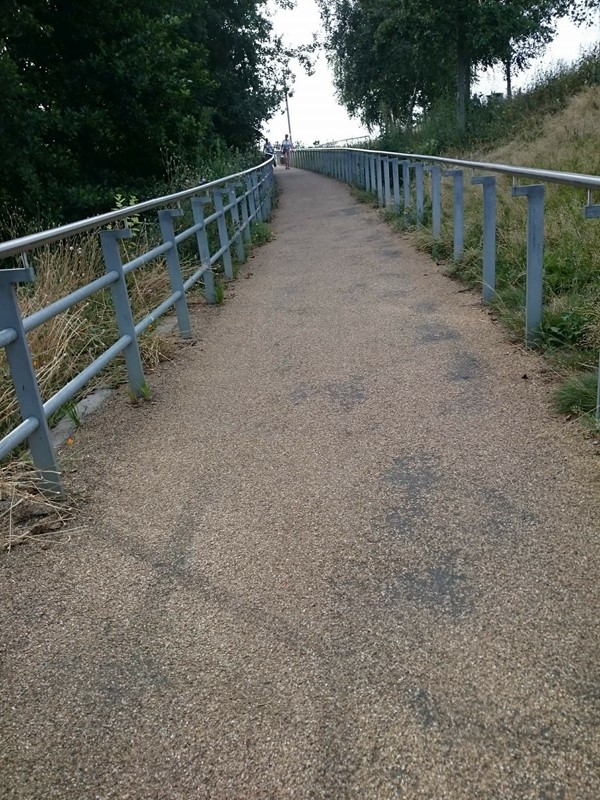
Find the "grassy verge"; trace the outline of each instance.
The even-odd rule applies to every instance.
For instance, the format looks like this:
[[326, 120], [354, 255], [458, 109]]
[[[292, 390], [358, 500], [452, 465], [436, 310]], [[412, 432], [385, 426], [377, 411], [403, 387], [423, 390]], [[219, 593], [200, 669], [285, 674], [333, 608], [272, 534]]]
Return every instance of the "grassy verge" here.
[[[584, 219], [585, 191], [547, 184], [545, 207], [544, 310], [537, 346], [564, 383], [556, 394], [555, 405], [560, 412], [573, 416], [591, 416], [596, 406], [595, 380], [600, 342], [600, 221]], [[503, 127], [499, 144], [458, 152], [459, 156], [481, 160], [573, 172], [600, 174], [600, 87], [598, 83], [598, 57], [588, 57], [572, 71], [564, 71], [538, 86], [532, 93], [515, 99], [520, 114], [534, 114], [531, 127], [516, 124], [510, 128]], [[497, 175], [497, 295], [493, 304], [496, 314], [518, 341], [523, 341], [526, 253], [526, 202], [511, 195], [512, 179]], [[443, 223], [440, 241], [433, 241], [429, 219], [418, 229], [401, 217], [387, 211], [383, 214], [396, 229], [408, 232], [414, 244], [445, 265], [448, 274], [472, 288], [482, 288], [482, 187], [470, 185], [470, 173], [465, 173], [465, 249], [462, 261], [453, 263], [452, 189], [450, 181], [443, 180]], [[567, 92], [574, 87], [580, 88], [588, 77], [591, 83], [570, 97]], [[372, 202], [372, 194], [363, 199], [364, 192], [356, 192], [357, 199]]]

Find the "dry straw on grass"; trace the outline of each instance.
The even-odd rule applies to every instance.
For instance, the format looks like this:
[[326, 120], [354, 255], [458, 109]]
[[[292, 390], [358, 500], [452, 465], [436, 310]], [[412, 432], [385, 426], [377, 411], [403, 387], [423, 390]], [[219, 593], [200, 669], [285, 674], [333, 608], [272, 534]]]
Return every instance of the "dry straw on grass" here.
[[33, 541], [44, 546], [51, 542], [64, 541], [81, 532], [83, 528], [74, 525], [71, 506], [64, 502], [56, 502], [40, 491], [37, 475], [32, 466], [25, 459], [18, 459], [0, 466], [0, 551], [9, 551], [20, 544]]
[[[110, 292], [107, 288], [37, 328], [27, 336], [42, 398], [46, 400], [110, 346], [118, 338], [118, 334]], [[43, 248], [30, 254], [30, 263], [35, 268], [36, 279], [34, 284], [19, 287], [18, 294], [23, 316], [27, 316], [104, 274], [104, 266], [98, 235], [88, 234]], [[0, 537], [5, 542], [17, 516], [27, 509], [33, 512], [39, 507], [54, 509], [37, 490], [33, 472], [27, 462], [18, 458], [0, 467], [0, 521]], [[162, 259], [138, 269], [128, 277], [129, 292], [135, 321], [142, 318], [160, 303], [171, 292], [166, 265]], [[4, 352], [0, 351], [0, 438], [20, 422], [18, 407]], [[138, 340], [145, 369], [152, 370], [162, 360], [171, 356], [175, 346], [175, 338], [170, 334], [160, 334], [155, 325]], [[142, 226], [138, 235], [124, 244], [124, 259], [130, 259], [154, 245], [153, 229]], [[116, 386], [125, 380], [123, 358], [119, 358], [85, 389], [89, 392], [94, 385]], [[183, 266], [185, 272], [190, 272], [195, 264], [185, 262]]]

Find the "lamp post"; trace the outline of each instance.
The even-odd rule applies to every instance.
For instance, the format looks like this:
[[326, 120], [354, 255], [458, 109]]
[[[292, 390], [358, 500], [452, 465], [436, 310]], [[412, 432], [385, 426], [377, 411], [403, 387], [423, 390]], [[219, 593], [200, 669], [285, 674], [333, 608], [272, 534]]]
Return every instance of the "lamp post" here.
[[288, 92], [287, 87], [284, 87], [285, 102], [288, 126], [288, 131], [290, 140], [293, 146], [293, 139], [291, 125], [289, 107], [288, 96]]

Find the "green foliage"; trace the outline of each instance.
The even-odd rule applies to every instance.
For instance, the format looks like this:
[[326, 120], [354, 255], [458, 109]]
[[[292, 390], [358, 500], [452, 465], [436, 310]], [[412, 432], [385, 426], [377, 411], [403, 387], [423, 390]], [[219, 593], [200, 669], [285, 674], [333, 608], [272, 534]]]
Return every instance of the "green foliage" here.
[[71, 421], [74, 425], [77, 428], [81, 427], [82, 422], [78, 411], [76, 401], [69, 401], [62, 410], [65, 416], [68, 416]]
[[571, 308], [563, 311], [554, 311], [550, 310], [545, 312], [539, 332], [539, 343], [542, 348], [554, 349], [582, 345], [585, 341], [589, 322], [589, 318], [581, 308]]
[[137, 391], [134, 391], [131, 389], [128, 390], [128, 396], [130, 401], [132, 405], [139, 405], [140, 401], [150, 402], [152, 395], [151, 390], [148, 383], [145, 380], [141, 385], [137, 387]]
[[307, 65], [309, 47], [289, 51], [273, 33], [263, 0], [164, 0], [160, 4], [152, 0], [88, 0], [84, 3], [51, 3], [35, 0], [25, 5], [14, 0], [0, 0], [0, 104], [5, 111], [0, 119], [0, 208], [18, 206], [28, 218], [47, 224], [103, 211], [112, 203], [115, 194], [148, 196], [167, 182], [174, 168], [187, 170], [195, 182], [206, 174], [209, 163], [218, 170], [218, 156], [230, 148], [244, 153], [258, 140], [261, 125], [281, 103], [283, 85], [291, 83], [288, 61], [295, 54]]
[[512, 73], [525, 67], [553, 37], [557, 18], [569, 14], [581, 21], [590, 16], [595, 0], [581, 0], [575, 3], [565, 0], [407, 0], [318, 0], [327, 35], [326, 46], [335, 70], [335, 79], [340, 98], [352, 114], [360, 117], [369, 126], [380, 125], [386, 130], [392, 127], [410, 130], [413, 126], [415, 111], [426, 112], [457, 99], [456, 118], [450, 127], [462, 134], [466, 129], [471, 81], [478, 69], [498, 64], [504, 65], [509, 95]]
[[[422, 116], [418, 126], [408, 129], [401, 126], [389, 126], [376, 144], [380, 149], [436, 155], [449, 155], [470, 148], [478, 148], [489, 143], [494, 145], [511, 140], [520, 135], [532, 139], [538, 136], [546, 117], [565, 108], [571, 97], [584, 88], [600, 84], [600, 44], [580, 57], [573, 65], [559, 64], [536, 76], [526, 91], [515, 95], [510, 99], [485, 102], [482, 98], [474, 97], [470, 111], [469, 128], [465, 137], [456, 129], [454, 101], [451, 97], [440, 101]], [[588, 165], [584, 171], [591, 171]]]
[[215, 302], [219, 305], [223, 303], [224, 301], [225, 290], [223, 281], [219, 277], [215, 275]]
[[377, 207], [378, 205], [377, 196], [371, 192], [356, 186], [353, 186], [351, 189], [352, 194], [358, 202], [363, 203], [372, 207]]
[[254, 222], [251, 226], [251, 242], [253, 246], [261, 246], [269, 242], [274, 238], [272, 230], [268, 224], [263, 222]]
[[554, 398], [554, 404], [557, 411], [564, 414], [583, 414], [595, 412], [597, 399], [597, 377], [592, 374], [581, 374], [573, 377], [567, 381], [556, 392]]
[[[131, 217], [127, 217], [119, 223], [122, 227], [128, 228], [132, 233], [132, 237], [135, 238], [141, 232], [141, 223], [139, 215], [134, 213]], [[118, 192], [115, 196], [115, 204], [113, 208], [116, 211], [125, 209], [138, 203], [138, 198], [132, 195], [128, 198]], [[106, 226], [109, 230], [118, 226], [110, 224]]]

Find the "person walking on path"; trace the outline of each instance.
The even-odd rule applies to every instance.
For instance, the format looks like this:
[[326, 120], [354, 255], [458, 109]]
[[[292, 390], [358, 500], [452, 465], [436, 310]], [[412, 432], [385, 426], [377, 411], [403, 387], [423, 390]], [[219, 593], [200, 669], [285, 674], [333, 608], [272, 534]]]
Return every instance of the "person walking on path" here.
[[286, 170], [290, 170], [290, 155], [292, 147], [292, 143], [290, 139], [288, 134], [285, 134], [281, 147]]

